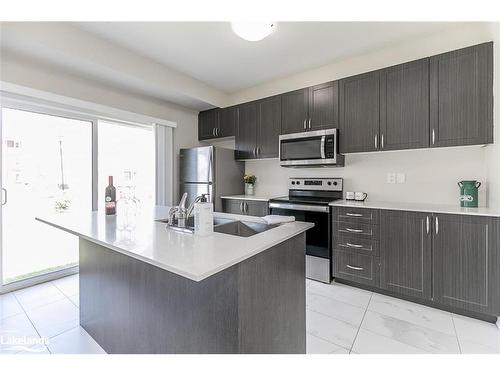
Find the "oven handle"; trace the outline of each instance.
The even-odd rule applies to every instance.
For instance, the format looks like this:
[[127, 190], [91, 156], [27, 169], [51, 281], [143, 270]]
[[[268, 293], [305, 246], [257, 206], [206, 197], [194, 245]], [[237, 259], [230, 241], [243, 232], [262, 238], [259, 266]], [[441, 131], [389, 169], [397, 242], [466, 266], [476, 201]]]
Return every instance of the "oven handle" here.
[[325, 140], [326, 136], [322, 136], [321, 138], [320, 147], [320, 153], [321, 159], [325, 159]]
[[283, 203], [271, 202], [269, 205], [270, 208], [274, 208], [285, 209], [303, 211], [320, 212], [329, 213], [329, 207], [325, 206], [319, 206], [307, 205], [299, 204]]

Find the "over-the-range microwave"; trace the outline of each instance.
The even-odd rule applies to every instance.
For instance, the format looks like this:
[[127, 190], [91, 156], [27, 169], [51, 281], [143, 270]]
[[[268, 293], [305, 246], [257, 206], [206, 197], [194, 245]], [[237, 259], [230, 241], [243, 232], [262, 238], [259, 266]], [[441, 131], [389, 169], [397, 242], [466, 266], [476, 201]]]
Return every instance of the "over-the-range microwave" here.
[[338, 153], [338, 128], [325, 130], [313, 131], [282, 135], [279, 138], [279, 155], [280, 165], [284, 167], [327, 167], [344, 166], [344, 156]]

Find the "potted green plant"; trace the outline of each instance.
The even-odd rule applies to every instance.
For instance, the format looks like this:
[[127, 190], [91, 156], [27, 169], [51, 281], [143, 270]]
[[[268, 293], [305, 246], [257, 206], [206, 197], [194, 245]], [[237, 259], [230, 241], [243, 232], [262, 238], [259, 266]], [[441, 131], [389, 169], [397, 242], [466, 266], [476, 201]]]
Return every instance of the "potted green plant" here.
[[254, 187], [256, 180], [257, 179], [255, 175], [249, 174], [245, 174], [244, 176], [245, 190], [245, 194], [248, 195], [254, 195]]

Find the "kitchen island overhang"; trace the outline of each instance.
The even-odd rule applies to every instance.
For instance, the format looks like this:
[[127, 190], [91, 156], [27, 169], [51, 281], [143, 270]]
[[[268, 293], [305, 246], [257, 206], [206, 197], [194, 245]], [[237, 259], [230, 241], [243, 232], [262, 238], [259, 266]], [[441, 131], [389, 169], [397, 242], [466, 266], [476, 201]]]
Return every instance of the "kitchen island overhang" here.
[[[164, 224], [153, 221], [164, 217], [169, 207], [156, 207], [151, 213], [138, 218], [133, 239], [123, 240], [115, 218], [94, 212], [86, 218], [73, 218], [69, 215], [37, 219], [80, 237], [80, 325], [109, 353], [305, 353], [306, 338], [305, 315], [305, 232], [313, 224], [297, 222], [285, 224], [247, 238], [218, 233], [205, 237], [179, 233], [166, 229]], [[242, 219], [239, 215], [217, 214], [221, 216]], [[260, 220], [244, 216], [244, 220]]]

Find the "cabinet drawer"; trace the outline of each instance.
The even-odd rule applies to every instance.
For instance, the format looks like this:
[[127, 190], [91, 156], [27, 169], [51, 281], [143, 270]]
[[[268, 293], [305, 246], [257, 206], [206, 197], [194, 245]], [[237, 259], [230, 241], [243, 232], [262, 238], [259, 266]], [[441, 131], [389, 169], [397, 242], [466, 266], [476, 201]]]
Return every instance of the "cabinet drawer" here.
[[356, 237], [335, 236], [333, 240], [333, 249], [342, 251], [358, 253], [374, 256], [379, 256], [379, 242], [371, 239], [361, 238], [360, 236]]
[[378, 287], [379, 285], [379, 258], [371, 256], [343, 251], [334, 251], [333, 262], [333, 273], [335, 277], [367, 285]]
[[337, 221], [350, 222], [362, 223], [369, 224], [379, 224], [379, 211], [377, 210], [363, 208], [349, 207], [333, 207], [333, 220]]
[[373, 225], [356, 223], [352, 222], [333, 222], [333, 233], [335, 237], [339, 236], [343, 237], [366, 238], [364, 239], [378, 240], [379, 234], [379, 229], [378, 225]]

